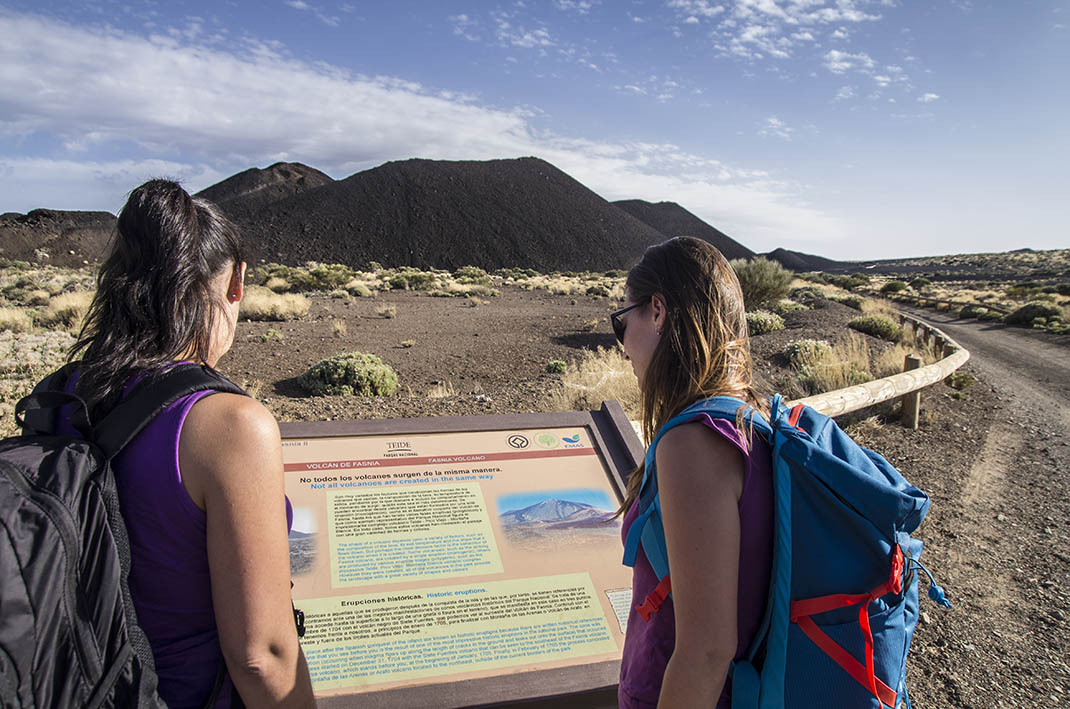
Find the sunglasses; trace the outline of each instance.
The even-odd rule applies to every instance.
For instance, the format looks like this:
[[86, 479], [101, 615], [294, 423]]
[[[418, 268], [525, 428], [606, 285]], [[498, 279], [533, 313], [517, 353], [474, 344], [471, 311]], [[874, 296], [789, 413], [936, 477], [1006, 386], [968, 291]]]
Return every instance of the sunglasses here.
[[637, 303], [613, 312], [610, 315], [611, 324], [615, 336], [618, 342], [623, 346], [623, 339], [626, 327], [625, 322], [619, 318], [630, 310], [646, 305], [645, 301], [644, 303]]

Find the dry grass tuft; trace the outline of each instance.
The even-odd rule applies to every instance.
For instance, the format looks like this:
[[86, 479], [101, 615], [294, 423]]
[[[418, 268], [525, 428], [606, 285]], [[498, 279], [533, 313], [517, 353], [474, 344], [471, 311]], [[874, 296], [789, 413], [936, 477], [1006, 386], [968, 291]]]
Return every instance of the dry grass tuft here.
[[47, 328], [61, 327], [71, 330], [78, 330], [94, 296], [94, 291], [75, 291], [68, 293], [63, 293], [50, 299], [49, 304], [37, 315], [37, 320], [40, 325]]
[[245, 320], [256, 321], [282, 321], [298, 319], [308, 313], [310, 306], [308, 299], [303, 295], [295, 293], [278, 294], [262, 286], [248, 286], [241, 304], [240, 317]]
[[386, 319], [394, 319], [397, 315], [397, 309], [396, 305], [389, 304], [391, 305], [382, 305], [377, 308], [376, 313], [379, 317]]
[[15, 333], [24, 333], [30, 331], [33, 327], [33, 321], [29, 314], [24, 310], [17, 308], [0, 307], [0, 331], [7, 331]]
[[443, 381], [435, 384], [428, 390], [427, 398], [436, 399], [448, 398], [455, 396], [457, 392], [451, 381]]
[[572, 411], [597, 410], [605, 400], [618, 400], [631, 420], [640, 416], [640, 402], [638, 385], [630, 363], [619, 348], [601, 348], [585, 352], [582, 359], [561, 376], [561, 386], [553, 390], [544, 405], [547, 411]]
[[344, 337], [347, 333], [347, 324], [345, 320], [336, 319], [331, 322], [331, 328], [333, 336], [338, 337]]

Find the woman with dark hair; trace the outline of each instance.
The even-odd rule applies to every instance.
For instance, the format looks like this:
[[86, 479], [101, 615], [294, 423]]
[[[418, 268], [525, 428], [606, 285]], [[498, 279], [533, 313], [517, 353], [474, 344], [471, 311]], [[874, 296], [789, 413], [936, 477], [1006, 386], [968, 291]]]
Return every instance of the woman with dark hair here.
[[[641, 549], [633, 569], [633, 599], [623, 653], [619, 691], [620, 707], [676, 707], [729, 706], [727, 679], [732, 660], [745, 654], [761, 620], [767, 598], [772, 557], [772, 491], [770, 453], [767, 443], [738, 418], [736, 424], [699, 413], [693, 422], [670, 428], [655, 449], [656, 474], [673, 595], [646, 621], [637, 611], [660, 582]], [[641, 420], [645, 439], [652, 442], [662, 425], [701, 399], [722, 395], [737, 397], [765, 414], [769, 407], [754, 387], [744, 304], [738, 280], [725, 258], [710, 243], [690, 237], [678, 237], [649, 248], [627, 276], [625, 307], [611, 315], [614, 330], [633, 366], [641, 392]], [[638, 513], [637, 501], [643, 476], [642, 468], [632, 473], [621, 509], [625, 538]]]
[[[296, 635], [289, 591], [288, 504], [284, 496], [280, 433], [272, 414], [251, 397], [207, 391], [185, 396], [159, 413], [116, 458], [113, 464], [121, 509], [131, 544], [130, 590], [139, 621], [151, 645], [159, 678], [159, 695], [172, 707], [201, 707], [211, 694], [222, 660], [229, 676], [219, 695], [218, 706], [229, 706], [233, 688], [247, 706], [314, 706], [310, 678]], [[191, 197], [175, 182], [152, 179], [134, 190], [120, 213], [113, 247], [98, 276], [97, 291], [71, 358], [81, 358], [74, 390], [87, 402], [92, 420], [99, 420], [139, 381], [152, 378], [176, 363], [192, 361], [212, 368], [232, 345], [245, 274], [238, 231], [210, 202]]]

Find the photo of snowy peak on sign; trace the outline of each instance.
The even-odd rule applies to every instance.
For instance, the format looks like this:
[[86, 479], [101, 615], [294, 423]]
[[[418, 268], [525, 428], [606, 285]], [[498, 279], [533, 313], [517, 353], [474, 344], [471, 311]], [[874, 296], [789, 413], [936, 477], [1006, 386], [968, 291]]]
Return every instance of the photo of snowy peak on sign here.
[[301, 507], [295, 507], [293, 511], [293, 522], [289, 537], [291, 575], [295, 576], [304, 574], [312, 570], [315, 566], [317, 545], [317, 521], [312, 509]]
[[621, 523], [613, 518], [615, 508], [608, 495], [601, 489], [580, 489], [557, 490], [504, 495], [498, 498], [499, 521], [507, 540], [514, 545], [539, 547], [593, 543], [600, 544], [608, 540], [616, 543]]

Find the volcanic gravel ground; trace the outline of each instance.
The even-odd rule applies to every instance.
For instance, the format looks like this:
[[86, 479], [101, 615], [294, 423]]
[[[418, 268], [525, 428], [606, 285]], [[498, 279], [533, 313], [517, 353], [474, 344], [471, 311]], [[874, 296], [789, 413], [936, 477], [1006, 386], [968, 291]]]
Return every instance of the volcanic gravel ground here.
[[[897, 424], [895, 407], [887, 404], [840, 418], [862, 443], [881, 452], [932, 499], [932, 509], [918, 533], [927, 545], [922, 559], [955, 604], [951, 611], [935, 606], [922, 594], [922, 619], [917, 628], [908, 665], [908, 680], [914, 707], [1055, 706], [1065, 704], [1070, 681], [1067, 615], [1070, 611], [1070, 554], [1067, 550], [1070, 515], [1067, 473], [1070, 468], [1070, 438], [1066, 430], [1066, 405], [1038, 403], [1013, 376], [1030, 376], [1026, 357], [1019, 368], [994, 362], [979, 340], [972, 361], [961, 370], [975, 374], [977, 382], [960, 393], [941, 383], [923, 390], [920, 430], [910, 432]], [[576, 360], [585, 348], [613, 345], [607, 317], [615, 302], [583, 296], [559, 296], [508, 288], [484, 305], [469, 308], [463, 300], [390, 291], [371, 299], [345, 300], [315, 297], [308, 317], [289, 323], [241, 323], [234, 348], [219, 365], [236, 380], [262, 383], [260, 398], [282, 420], [303, 421], [527, 412], [542, 409], [561, 376], [544, 373], [550, 359]], [[355, 350], [377, 354], [397, 370], [401, 384], [399, 396], [388, 398], [304, 397], [294, 378], [320, 358]], [[756, 366], [762, 381], [781, 381], [788, 375], [781, 353], [788, 341], [804, 337], [835, 340], [857, 312], [832, 302], [818, 309], [788, 314], [786, 330], [752, 339]], [[426, 399], [427, 391], [440, 382], [452, 382], [456, 396]], [[398, 309], [394, 319], [379, 318], [375, 310], [390, 303]], [[343, 338], [331, 335], [334, 320], [344, 320], [347, 331]], [[1004, 334], [1028, 345], [1037, 341], [1009, 329]], [[260, 340], [270, 328], [281, 332], [283, 339]], [[593, 319], [598, 323], [591, 333], [583, 330]]]

